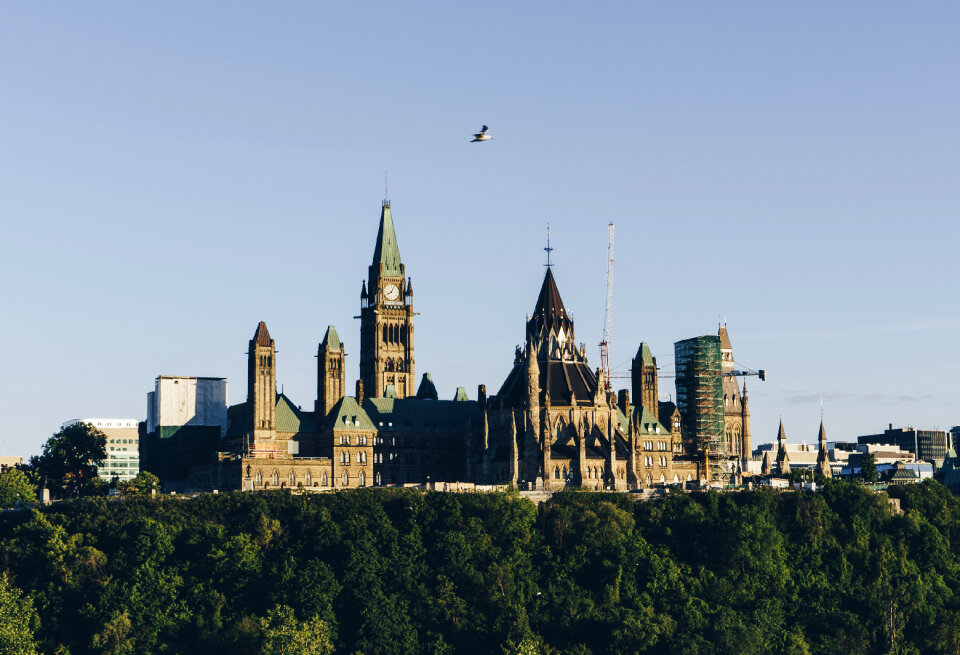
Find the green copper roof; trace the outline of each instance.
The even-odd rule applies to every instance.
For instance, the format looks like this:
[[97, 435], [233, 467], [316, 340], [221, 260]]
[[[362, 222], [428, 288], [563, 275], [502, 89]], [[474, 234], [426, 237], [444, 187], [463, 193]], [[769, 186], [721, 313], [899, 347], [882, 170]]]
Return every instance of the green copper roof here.
[[354, 430], [360, 429], [369, 430], [374, 430], [376, 429], [368, 414], [363, 410], [353, 397], [346, 396], [334, 405], [327, 419], [326, 428], [337, 430], [345, 429]]
[[288, 398], [283, 394], [278, 394], [275, 411], [276, 421], [276, 428], [278, 432], [313, 432], [317, 431], [316, 418], [312, 413], [302, 411]]
[[325, 346], [327, 351], [328, 350], [338, 351], [341, 346], [340, 340], [335, 328], [333, 325], [329, 325], [320, 346]]
[[389, 202], [385, 201], [383, 205], [375, 250], [372, 264], [375, 269], [378, 265], [382, 265], [382, 274], [386, 276], [401, 276], [401, 261]]
[[464, 387], [457, 387], [456, 393], [454, 399], [456, 401], [460, 402], [469, 400], [467, 393]]
[[653, 357], [649, 347], [646, 342], [641, 342], [639, 350], [637, 355], [641, 360], [642, 364], [647, 365], [653, 365]]

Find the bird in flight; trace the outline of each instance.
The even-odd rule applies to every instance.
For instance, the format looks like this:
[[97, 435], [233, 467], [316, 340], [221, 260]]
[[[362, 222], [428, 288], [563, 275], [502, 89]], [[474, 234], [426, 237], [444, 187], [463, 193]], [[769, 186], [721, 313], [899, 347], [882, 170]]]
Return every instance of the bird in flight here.
[[485, 141], [493, 138], [487, 134], [489, 128], [485, 125], [483, 125], [481, 131], [478, 133], [474, 134], [474, 139], [470, 142], [476, 142]]

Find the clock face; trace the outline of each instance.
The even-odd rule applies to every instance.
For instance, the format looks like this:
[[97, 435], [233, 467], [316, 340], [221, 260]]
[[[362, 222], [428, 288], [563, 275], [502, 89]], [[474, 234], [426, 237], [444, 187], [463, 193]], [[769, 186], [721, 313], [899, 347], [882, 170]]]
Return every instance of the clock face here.
[[384, 289], [384, 294], [387, 300], [392, 301], [396, 301], [400, 296], [400, 291], [397, 285], [393, 284], [387, 284]]

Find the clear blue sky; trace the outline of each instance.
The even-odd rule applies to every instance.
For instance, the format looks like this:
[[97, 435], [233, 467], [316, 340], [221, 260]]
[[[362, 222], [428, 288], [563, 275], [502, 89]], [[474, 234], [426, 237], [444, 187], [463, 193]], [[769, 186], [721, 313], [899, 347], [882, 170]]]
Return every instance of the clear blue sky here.
[[[755, 443], [772, 440], [782, 415], [790, 441], [815, 440], [822, 392], [829, 439], [847, 439], [894, 424], [948, 427], [960, 423], [960, 291], [957, 274], [960, 201], [960, 6], [952, 2], [690, 3], [193, 3], [5, 3], [0, 10], [0, 255], [3, 295], [0, 438], [6, 454], [34, 455], [62, 421], [79, 416], [142, 417], [155, 375], [227, 376], [231, 403], [245, 399], [245, 345], [262, 319], [278, 343], [279, 382], [306, 409], [315, 397], [315, 346], [332, 322], [346, 344], [351, 378], [357, 375], [359, 291], [373, 248], [386, 169], [402, 257], [416, 289], [416, 373], [431, 372], [443, 397], [484, 382], [493, 394], [506, 376], [542, 279], [545, 224], [551, 221], [557, 283], [595, 366], [603, 320], [607, 222], [617, 224], [613, 362], [625, 370], [642, 339], [648, 341], [663, 370], [672, 370], [674, 341], [716, 331], [718, 313], [726, 313], [737, 361], [769, 371], [769, 382], [749, 381]], [[467, 143], [483, 122], [491, 127], [492, 142]]]

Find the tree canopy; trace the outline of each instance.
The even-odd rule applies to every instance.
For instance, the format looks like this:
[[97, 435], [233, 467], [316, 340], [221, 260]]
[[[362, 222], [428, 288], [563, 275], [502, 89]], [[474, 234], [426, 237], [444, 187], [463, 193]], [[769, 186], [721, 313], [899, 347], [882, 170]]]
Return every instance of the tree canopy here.
[[33, 484], [23, 470], [16, 468], [10, 468], [0, 472], [0, 507], [13, 507], [18, 503], [26, 505], [36, 502], [36, 494]]
[[43, 447], [42, 455], [31, 457], [29, 464], [39, 478], [41, 483], [46, 485], [57, 498], [76, 497], [85, 494], [102, 492], [106, 484], [97, 476], [97, 470], [106, 458], [106, 436], [94, 427], [84, 423], [78, 423], [63, 428], [48, 439]]
[[26, 621], [40, 651], [73, 653], [372, 653], [523, 653], [595, 655], [618, 653], [957, 653], [960, 634], [960, 501], [937, 482], [892, 489], [904, 512], [895, 513], [885, 495], [830, 479], [818, 493], [749, 492], [672, 494], [658, 501], [635, 502], [630, 495], [565, 492], [538, 506], [515, 494], [458, 494], [375, 488], [329, 494], [277, 492], [208, 494], [192, 498], [81, 499], [26, 512], [0, 514], [0, 560], [19, 607], [34, 607], [40, 623]]

